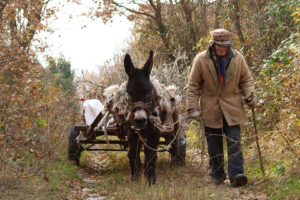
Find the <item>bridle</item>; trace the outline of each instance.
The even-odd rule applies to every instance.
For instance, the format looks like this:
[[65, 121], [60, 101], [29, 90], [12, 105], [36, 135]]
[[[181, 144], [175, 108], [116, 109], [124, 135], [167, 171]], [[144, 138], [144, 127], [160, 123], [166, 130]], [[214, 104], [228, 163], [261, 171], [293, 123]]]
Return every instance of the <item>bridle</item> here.
[[128, 93], [127, 94], [125, 104], [125, 111], [126, 115], [125, 120], [126, 121], [128, 125], [132, 126], [133, 125], [134, 117], [134, 112], [139, 109], [141, 109], [145, 111], [147, 115], [148, 118], [154, 114], [154, 115], [158, 115], [157, 110], [158, 112], [159, 106], [158, 99], [156, 99], [154, 94], [154, 90], [152, 90], [150, 100], [151, 98], [151, 100], [147, 102], [139, 101], [133, 102], [132, 99]]

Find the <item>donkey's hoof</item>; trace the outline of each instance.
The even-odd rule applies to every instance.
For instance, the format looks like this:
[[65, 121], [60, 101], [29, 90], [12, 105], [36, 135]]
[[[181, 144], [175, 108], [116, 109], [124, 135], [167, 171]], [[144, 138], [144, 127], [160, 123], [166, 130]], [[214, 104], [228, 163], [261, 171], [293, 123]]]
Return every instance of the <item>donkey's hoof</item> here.
[[148, 182], [149, 186], [154, 185], [156, 185], [156, 178], [154, 177], [148, 177]]

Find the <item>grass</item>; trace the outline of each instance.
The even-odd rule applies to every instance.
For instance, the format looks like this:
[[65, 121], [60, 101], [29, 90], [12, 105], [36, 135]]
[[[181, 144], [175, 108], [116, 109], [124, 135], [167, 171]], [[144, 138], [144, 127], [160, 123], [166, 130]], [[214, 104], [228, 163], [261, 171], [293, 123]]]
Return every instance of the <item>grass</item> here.
[[[170, 167], [170, 155], [166, 152], [159, 153], [157, 164], [157, 185], [149, 187], [146, 180], [143, 176], [136, 182], [131, 182], [129, 174], [129, 164], [126, 152], [83, 152], [81, 156], [81, 166], [76, 166], [71, 162], [67, 160], [67, 153], [65, 148], [61, 150], [58, 157], [54, 159], [50, 159], [44, 158], [39, 160], [31, 156], [27, 157], [26, 161], [30, 166], [41, 165], [36, 173], [26, 177], [20, 177], [16, 179], [8, 180], [5, 189], [0, 188], [0, 199], [6, 200], [15, 199], [40, 199], [44, 200], [59, 199], [85, 199], [91, 196], [97, 197], [102, 196], [106, 197], [106, 200], [110, 199], [119, 200], [138, 200], [142, 199], [151, 200], [170, 200], [231, 199], [300, 199], [300, 174], [296, 167], [300, 165], [291, 155], [286, 153], [284, 156], [274, 158], [272, 152], [264, 149], [264, 160], [266, 176], [262, 175], [257, 157], [253, 151], [254, 148], [250, 146], [244, 147], [245, 167], [245, 172], [249, 179], [249, 184], [241, 188], [231, 188], [227, 179], [224, 185], [218, 186], [213, 185], [208, 174], [209, 172], [207, 155], [204, 156], [204, 160], [202, 166], [200, 151], [196, 149], [198, 141], [195, 133], [198, 131], [194, 124], [187, 133], [188, 138], [187, 155], [187, 161], [185, 167]], [[84, 180], [89, 179], [94, 181], [94, 183], [89, 183]]]
[[[81, 173], [78, 173], [80, 168], [76, 166], [71, 162], [67, 160], [66, 153], [66, 148], [60, 152], [60, 153], [58, 158], [54, 159], [46, 158], [40, 159], [30, 156], [23, 158], [24, 162], [28, 163], [28, 166], [32, 168], [31, 172], [28, 176], [12, 178], [7, 179], [6, 182], [5, 188], [1, 188], [0, 193], [0, 199], [6, 200], [15, 199], [62, 199], [62, 197], [68, 193], [69, 189], [68, 184], [67, 184], [69, 180], [79, 180]], [[40, 167], [35, 167], [35, 165], [40, 165]]]
[[297, 177], [290, 176], [286, 177], [273, 178], [269, 179], [265, 185], [267, 187], [266, 192], [270, 197], [270, 199], [276, 200], [285, 199], [292, 199], [299, 200], [300, 198], [300, 178], [299, 174], [295, 176]]
[[191, 197], [200, 195], [204, 197], [209, 195], [209, 190], [205, 192], [201, 190], [194, 190], [198, 187], [201, 188], [201, 178], [195, 176], [195, 174], [199, 174], [198, 167], [190, 165], [186, 167], [176, 167], [170, 168], [168, 156], [161, 154], [158, 160], [157, 171], [158, 184], [154, 186], [149, 187], [145, 178], [143, 177], [137, 182], [132, 182], [129, 177], [128, 164], [123, 163], [123, 164], [116, 166], [113, 170], [106, 172], [102, 174], [98, 181], [97, 187], [103, 190], [107, 191], [107, 196], [111, 199], [186, 199]]

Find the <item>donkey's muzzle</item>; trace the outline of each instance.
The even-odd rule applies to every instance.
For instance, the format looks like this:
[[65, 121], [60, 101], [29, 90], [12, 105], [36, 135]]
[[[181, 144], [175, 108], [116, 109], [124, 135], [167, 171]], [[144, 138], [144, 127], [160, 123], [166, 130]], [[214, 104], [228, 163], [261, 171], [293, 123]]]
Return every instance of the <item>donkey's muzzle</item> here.
[[146, 127], [147, 123], [147, 115], [145, 111], [143, 110], [137, 110], [134, 114], [134, 124], [135, 128], [140, 129], [144, 129]]

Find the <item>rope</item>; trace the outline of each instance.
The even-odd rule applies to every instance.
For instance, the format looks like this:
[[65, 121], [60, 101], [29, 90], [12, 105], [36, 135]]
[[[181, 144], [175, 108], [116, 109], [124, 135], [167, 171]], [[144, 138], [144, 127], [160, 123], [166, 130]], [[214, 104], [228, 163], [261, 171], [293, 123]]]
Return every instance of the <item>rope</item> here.
[[[161, 150], [155, 149], [153, 148], [148, 145], [147, 144], [144, 140], [142, 136], [140, 135], [140, 131], [138, 131], [136, 130], [137, 135], [138, 135], [140, 140], [141, 140], [144, 145], [145, 146], [151, 150], [157, 152], [161, 152], [166, 151], [166, 148], [172, 144], [177, 138], [178, 135], [181, 130], [181, 126], [179, 126], [179, 127], [176, 134], [175, 135], [171, 142], [165, 146], [160, 149]], [[187, 115], [183, 115], [181, 118], [179, 114], [179, 119], [171, 125], [174, 127], [179, 121], [180, 124], [188, 118], [188, 116]]]
[[[185, 120], [189, 118], [187, 114], [185, 113], [181, 115], [179, 115], [179, 119], [175, 122], [168, 126], [165, 126], [161, 125], [160, 118], [152, 115], [150, 116], [149, 117], [150, 123], [151, 121], [154, 126], [154, 127], [158, 129], [158, 131], [163, 132], [167, 132], [174, 127], [177, 123], [182, 124]], [[142, 141], [143, 145], [149, 149], [156, 152], [161, 152], [166, 151], [168, 146], [172, 145], [177, 138], [179, 134], [182, 129], [180, 125], [174, 137], [170, 142], [170, 143], [166, 145], [160, 149], [155, 149], [151, 147], [148, 145], [140, 134], [140, 130], [137, 130], [132, 127], [131, 128], [135, 130], [135, 132], [139, 137], [140, 141]], [[104, 131], [106, 139], [106, 143], [109, 144], [107, 131], [105, 122], [104, 124]], [[200, 160], [203, 160], [204, 152], [204, 138], [203, 136], [202, 147], [201, 155], [202, 159]], [[103, 118], [104, 121], [106, 121], [109, 115], [108, 114], [112, 111], [110, 110], [106, 112]], [[202, 120], [200, 120], [200, 125], [202, 130], [202, 134], [204, 134], [204, 128]], [[199, 135], [199, 141], [200, 139], [200, 133]]]

